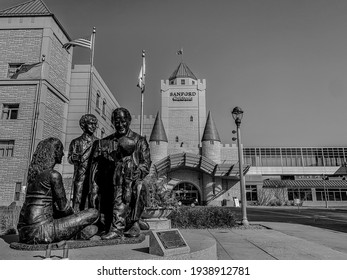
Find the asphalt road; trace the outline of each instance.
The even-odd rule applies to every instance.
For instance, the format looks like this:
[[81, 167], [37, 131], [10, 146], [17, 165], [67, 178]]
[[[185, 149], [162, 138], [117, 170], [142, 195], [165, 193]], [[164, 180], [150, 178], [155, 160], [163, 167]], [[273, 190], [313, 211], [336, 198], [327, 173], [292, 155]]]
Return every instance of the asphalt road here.
[[[304, 208], [306, 207], [297, 208], [289, 207], [291, 208], [273, 207], [266, 208], [264, 207], [247, 207], [247, 217], [249, 222], [259, 222], [263, 221], [270, 222], [278, 222], [299, 224], [312, 226], [347, 233], [347, 209], [336, 209], [314, 208]], [[239, 221], [241, 219], [241, 208], [234, 208], [237, 213]]]

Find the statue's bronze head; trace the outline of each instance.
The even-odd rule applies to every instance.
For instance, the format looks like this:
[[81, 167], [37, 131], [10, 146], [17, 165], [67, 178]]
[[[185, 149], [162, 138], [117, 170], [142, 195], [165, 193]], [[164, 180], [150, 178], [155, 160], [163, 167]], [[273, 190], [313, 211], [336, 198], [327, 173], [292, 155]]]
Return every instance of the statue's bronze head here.
[[114, 125], [116, 132], [119, 136], [123, 136], [126, 135], [129, 129], [130, 124], [132, 119], [130, 113], [127, 109], [121, 107], [119, 108], [118, 108], [113, 111], [111, 120], [113, 125]]
[[37, 175], [42, 172], [46, 170], [52, 169], [56, 164], [60, 164], [64, 155], [63, 149], [63, 144], [58, 138], [50, 137], [39, 142], [36, 149], [34, 153], [29, 167], [28, 174], [28, 183], [34, 180]]
[[86, 114], [82, 116], [79, 122], [79, 124], [81, 128], [84, 132], [89, 134], [92, 135], [95, 131], [97, 127], [98, 123], [98, 121], [95, 115], [91, 114]]

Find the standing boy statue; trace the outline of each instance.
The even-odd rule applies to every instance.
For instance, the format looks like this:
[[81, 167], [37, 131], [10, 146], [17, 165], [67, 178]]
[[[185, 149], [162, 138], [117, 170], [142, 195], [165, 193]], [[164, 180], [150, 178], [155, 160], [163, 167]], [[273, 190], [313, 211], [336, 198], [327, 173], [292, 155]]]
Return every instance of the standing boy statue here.
[[93, 135], [97, 127], [98, 119], [92, 114], [86, 114], [81, 117], [79, 124], [82, 130], [83, 130], [83, 134], [79, 137], [72, 140], [69, 147], [68, 160], [69, 163], [74, 165], [73, 188], [73, 192], [72, 205], [75, 212], [81, 211], [85, 209], [89, 190], [89, 182], [90, 160], [90, 156], [94, 140], [99, 139]]

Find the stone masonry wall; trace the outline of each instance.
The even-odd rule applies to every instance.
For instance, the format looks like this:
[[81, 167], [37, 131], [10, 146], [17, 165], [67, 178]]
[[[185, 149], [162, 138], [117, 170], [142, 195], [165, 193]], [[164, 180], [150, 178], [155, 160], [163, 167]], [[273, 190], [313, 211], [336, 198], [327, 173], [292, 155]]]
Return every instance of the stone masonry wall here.
[[32, 119], [34, 107], [34, 101], [36, 90], [36, 85], [20, 85], [16, 86], [0, 86], [0, 107], [2, 108], [2, 103], [19, 103], [19, 110], [18, 119], [12, 120], [6, 120], [0, 119], [0, 140], [13, 140], [15, 141], [13, 157], [0, 157], [0, 205], [8, 205], [14, 201], [15, 188], [16, 182], [20, 182], [25, 185], [24, 179], [27, 168], [30, 142], [30, 138], [32, 126]]
[[44, 139], [50, 137], [55, 137], [61, 140], [62, 140], [63, 128], [64, 106], [64, 102], [59, 98], [52, 92], [49, 89], [47, 93], [46, 104], [45, 114], [44, 116], [43, 135], [42, 139]]
[[14, 29], [10, 30], [0, 30], [0, 79], [6, 79], [8, 74], [8, 63], [35, 63], [40, 61], [40, 55], [42, 39], [42, 29]]
[[62, 44], [54, 35], [49, 39], [51, 39], [50, 58], [50, 65], [48, 78], [49, 82], [53, 84], [60, 92], [66, 95], [66, 84], [69, 64], [68, 59], [68, 55], [66, 50], [62, 48]]

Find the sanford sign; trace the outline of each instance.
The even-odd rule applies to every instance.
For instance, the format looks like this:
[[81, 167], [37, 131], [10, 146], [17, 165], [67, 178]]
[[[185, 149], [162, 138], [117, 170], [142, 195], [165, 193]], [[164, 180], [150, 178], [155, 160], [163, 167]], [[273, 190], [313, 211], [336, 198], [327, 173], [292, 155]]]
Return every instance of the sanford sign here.
[[170, 97], [172, 97], [172, 100], [175, 101], [192, 101], [194, 95], [195, 96], [196, 96], [196, 92], [170, 92]]

